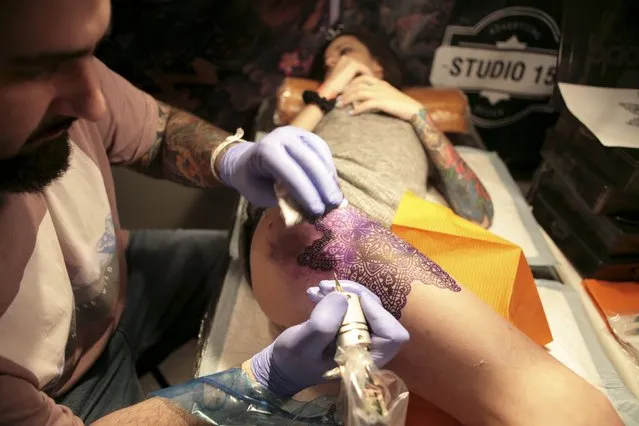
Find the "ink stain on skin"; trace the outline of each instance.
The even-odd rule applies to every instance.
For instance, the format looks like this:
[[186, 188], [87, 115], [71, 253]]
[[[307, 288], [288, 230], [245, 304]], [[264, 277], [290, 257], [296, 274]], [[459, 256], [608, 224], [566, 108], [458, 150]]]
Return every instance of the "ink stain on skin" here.
[[333, 211], [315, 223], [315, 228], [321, 233], [321, 237], [315, 241], [298, 256], [297, 261], [299, 265], [322, 271], [334, 271], [337, 275], [364, 285], [378, 296], [386, 309], [399, 320], [413, 282], [419, 282], [455, 292], [461, 291], [461, 287], [444, 270], [413, 247], [396, 236], [389, 230], [383, 227], [352, 208]]

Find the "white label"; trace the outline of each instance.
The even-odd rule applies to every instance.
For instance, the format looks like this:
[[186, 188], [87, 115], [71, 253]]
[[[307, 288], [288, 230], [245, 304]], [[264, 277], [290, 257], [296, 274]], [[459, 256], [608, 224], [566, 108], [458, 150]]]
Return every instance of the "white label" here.
[[492, 90], [522, 97], [530, 96], [535, 97], [552, 95], [556, 69], [556, 56], [522, 51], [507, 51], [471, 48], [455, 46], [441, 46], [436, 52], [431, 73], [431, 84], [438, 86], [454, 86], [466, 91]]
[[559, 83], [561, 94], [570, 112], [586, 126], [598, 139], [604, 146], [613, 147], [639, 148], [639, 90], [631, 89], [604, 88], [565, 83]]

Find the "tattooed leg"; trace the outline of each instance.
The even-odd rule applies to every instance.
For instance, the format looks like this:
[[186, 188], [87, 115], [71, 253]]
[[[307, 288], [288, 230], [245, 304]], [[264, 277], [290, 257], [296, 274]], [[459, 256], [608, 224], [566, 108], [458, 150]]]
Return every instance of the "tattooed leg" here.
[[[257, 227], [251, 249], [251, 279], [256, 296], [268, 316], [279, 325], [290, 326], [306, 319], [313, 307], [305, 294], [306, 289], [325, 279], [332, 279], [336, 274], [339, 279], [352, 280], [365, 286], [378, 296], [386, 309], [398, 319], [402, 318], [414, 288], [426, 286], [434, 289], [427, 291], [458, 293], [462, 289], [450, 275], [416, 249], [373, 220], [353, 207], [334, 210], [313, 224], [306, 223], [290, 228], [285, 228], [275, 210], [270, 210]], [[295, 305], [285, 310], [270, 305], [272, 298], [270, 292], [276, 283], [260, 285], [267, 277], [269, 282], [280, 280], [289, 297], [296, 300]]]
[[[268, 318], [278, 325], [290, 326], [307, 320], [313, 308], [306, 294], [307, 288], [317, 285], [320, 280], [332, 279], [335, 272], [342, 279], [351, 279], [368, 287], [380, 297], [386, 309], [393, 313], [410, 332], [411, 338], [389, 366], [405, 381], [411, 391], [411, 404], [422, 399], [428, 401], [465, 424], [522, 424], [521, 412], [533, 419], [538, 413], [523, 395], [543, 395], [549, 391], [547, 375], [564, 380], [571, 380], [550, 356], [469, 291], [461, 291], [461, 286], [443, 270], [412, 247], [356, 209], [351, 208], [335, 210], [314, 224], [304, 223], [292, 228], [285, 227], [276, 209], [268, 210], [256, 229], [251, 246], [251, 279], [255, 297]], [[421, 402], [418, 424], [458, 424], [454, 422], [439, 423], [433, 420], [433, 407]], [[534, 424], [559, 424], [545, 419]]]
[[334, 271], [338, 278], [357, 282], [367, 287], [380, 298], [385, 308], [399, 320], [413, 283], [433, 285], [439, 288], [457, 292], [462, 289], [451, 277], [436, 264], [410, 245], [392, 234], [388, 229], [384, 228], [353, 208], [334, 210], [315, 224], [315, 229], [321, 233], [321, 237], [316, 240], [297, 257], [298, 265], [321, 271]]

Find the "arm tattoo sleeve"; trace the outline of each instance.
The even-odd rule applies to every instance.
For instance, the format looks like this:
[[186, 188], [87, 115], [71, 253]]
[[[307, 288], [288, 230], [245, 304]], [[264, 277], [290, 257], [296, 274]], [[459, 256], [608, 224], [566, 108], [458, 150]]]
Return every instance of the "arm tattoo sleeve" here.
[[210, 164], [211, 155], [215, 148], [230, 134], [189, 113], [188, 113], [159, 102], [159, 118], [156, 138], [151, 148], [133, 167], [137, 170], [154, 177], [160, 177], [193, 187], [211, 187], [220, 183], [214, 178]]
[[441, 132], [437, 130], [430, 120], [425, 109], [421, 109], [410, 121], [422, 141], [438, 172], [440, 185], [445, 196], [454, 211], [459, 215], [467, 219], [487, 227], [492, 222], [493, 214], [493, 207], [490, 197], [482, 183], [473, 171], [458, 154], [454, 147]]
[[334, 270], [338, 278], [351, 280], [366, 286], [380, 298], [385, 309], [399, 319], [413, 284], [418, 283], [430, 285], [456, 292], [461, 291], [461, 287], [444, 270], [413, 247], [396, 236], [392, 232], [373, 221], [353, 208], [349, 207], [334, 210], [316, 222], [314, 226], [321, 233], [321, 237], [316, 240], [299, 255], [297, 261], [299, 265], [322, 271]]

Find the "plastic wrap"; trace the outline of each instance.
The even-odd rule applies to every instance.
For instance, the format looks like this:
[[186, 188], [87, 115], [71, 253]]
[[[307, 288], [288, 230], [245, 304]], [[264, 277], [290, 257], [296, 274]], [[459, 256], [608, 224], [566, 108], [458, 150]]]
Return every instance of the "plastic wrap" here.
[[[235, 425], [275, 426], [320, 425], [344, 425], [344, 419], [348, 419], [347, 425], [352, 426], [393, 425], [398, 426], [404, 425], [408, 403], [408, 391], [403, 381], [392, 372], [377, 369], [368, 352], [351, 351], [343, 357], [342, 378], [346, 380], [343, 384], [340, 397], [319, 397], [309, 402], [303, 402], [290, 399], [279, 398], [264, 387], [250, 379], [242, 369], [237, 368], [201, 378], [152, 393], [149, 397], [161, 397], [169, 400], [183, 409], [196, 419], [205, 424], [230, 426]], [[384, 405], [384, 409], [370, 405], [372, 392], [377, 393]], [[376, 386], [371, 386], [371, 379]]]
[[619, 314], [608, 316], [608, 322], [611, 328], [619, 340], [622, 346], [633, 360], [635, 364], [639, 367], [639, 307], [634, 314], [623, 315]]
[[303, 402], [280, 398], [273, 394], [266, 388], [251, 380], [242, 369], [236, 368], [194, 380], [185, 384], [171, 387], [154, 393], [149, 396], [169, 399], [203, 423], [215, 425], [256, 425], [273, 426], [288, 425], [292, 426], [303, 425], [343, 425], [337, 412], [335, 397], [319, 397], [310, 402]]

